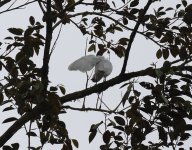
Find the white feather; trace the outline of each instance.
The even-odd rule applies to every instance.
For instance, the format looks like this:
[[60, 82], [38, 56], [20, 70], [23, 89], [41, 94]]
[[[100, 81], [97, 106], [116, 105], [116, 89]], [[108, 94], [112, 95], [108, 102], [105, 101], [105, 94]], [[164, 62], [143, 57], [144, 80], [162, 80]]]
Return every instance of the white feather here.
[[82, 72], [90, 71], [91, 69], [95, 67], [95, 74], [93, 76], [92, 80], [93, 82], [97, 82], [103, 78], [103, 77], [105, 78], [109, 75], [111, 74], [112, 70], [112, 65], [110, 61], [106, 59], [102, 56], [86, 55], [88, 56], [84, 56], [75, 61], [71, 64], [70, 64], [68, 68], [71, 71], [75, 70], [74, 71], [78, 70]]
[[74, 71], [78, 70], [82, 72], [90, 71], [94, 66], [95, 68], [96, 63], [99, 61], [96, 56], [92, 55], [86, 55], [88, 56], [84, 56], [78, 59], [71, 64], [69, 65], [68, 69], [71, 71], [75, 70]]

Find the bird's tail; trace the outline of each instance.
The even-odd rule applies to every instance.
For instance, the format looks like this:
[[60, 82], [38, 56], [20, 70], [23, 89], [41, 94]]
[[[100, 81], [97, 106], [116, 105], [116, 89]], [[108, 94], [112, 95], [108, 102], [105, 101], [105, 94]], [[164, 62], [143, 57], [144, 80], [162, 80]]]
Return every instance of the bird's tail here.
[[96, 82], [100, 81], [103, 76], [104, 78], [104, 72], [102, 71], [98, 71], [98, 72], [94, 74], [92, 79], [90, 79], [94, 82]]

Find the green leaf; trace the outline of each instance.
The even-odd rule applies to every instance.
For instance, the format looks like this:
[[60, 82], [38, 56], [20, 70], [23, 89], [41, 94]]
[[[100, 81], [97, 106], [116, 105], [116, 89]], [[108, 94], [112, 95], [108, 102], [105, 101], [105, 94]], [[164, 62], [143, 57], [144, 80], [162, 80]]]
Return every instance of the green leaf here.
[[19, 150], [19, 143], [14, 143], [10, 145], [13, 147], [13, 150]]
[[115, 26], [114, 29], [121, 32], [123, 31], [121, 27]]
[[165, 60], [169, 57], [169, 53], [168, 49], [163, 49], [162, 54], [163, 52], [163, 57]]
[[22, 35], [23, 31], [23, 29], [19, 28], [9, 28], [8, 31], [13, 34], [16, 35]]
[[28, 30], [27, 28], [24, 34], [24, 36], [25, 38], [32, 34], [34, 30], [34, 28], [30, 27], [28, 27]]
[[12, 148], [10, 146], [6, 145], [4, 146], [3, 146], [2, 150], [12, 150]]
[[38, 135], [34, 132], [27, 132], [28, 137], [29, 136], [33, 136], [34, 137]]
[[120, 125], [124, 126], [125, 125], [125, 121], [122, 117], [118, 116], [115, 116], [114, 118], [116, 122]]
[[128, 38], [120, 38], [119, 40], [119, 44], [123, 45], [127, 45], [129, 40]]
[[90, 144], [95, 137], [97, 133], [97, 130], [92, 130], [92, 131], [89, 136], [89, 142]]
[[3, 39], [7, 40], [13, 40], [13, 38], [9, 36]]
[[130, 7], [134, 7], [138, 5], [139, 4], [139, 0], [134, 0], [130, 3]]
[[79, 146], [79, 144], [77, 140], [76, 139], [72, 139], [72, 141], [75, 147], [78, 148]]
[[3, 109], [3, 112], [15, 109], [15, 107], [14, 109], [12, 105]]
[[29, 21], [31, 25], [34, 25], [35, 23], [35, 18], [32, 16], [30, 16]]
[[1, 1], [0, 2], [0, 7], [1, 7], [6, 4], [10, 2], [12, 0], [3, 0]]
[[111, 134], [109, 130], [108, 130], [104, 132], [103, 136], [103, 140], [107, 145], [109, 143], [111, 138]]
[[65, 95], [66, 91], [66, 90], [63, 86], [59, 86], [59, 88], [62, 94]]
[[127, 90], [123, 97], [121, 101], [122, 101], [122, 104], [124, 107], [126, 100], [128, 100], [131, 90], [133, 86], [133, 84], [131, 82], [127, 88]]
[[18, 120], [18, 119], [14, 117], [11, 117], [6, 119], [1, 123], [6, 123]]
[[182, 3], [185, 8], [187, 5], [187, 1], [186, 0], [182, 0]]
[[2, 92], [0, 92], [0, 105], [3, 103], [4, 97]]
[[159, 133], [159, 139], [160, 139], [164, 142], [166, 143], [167, 141], [167, 134], [163, 127], [158, 126], [157, 128]]
[[156, 54], [156, 56], [159, 60], [162, 56], [162, 52], [161, 49], [159, 49]]
[[127, 101], [130, 94], [130, 91], [127, 90], [124, 95], [121, 101], [123, 106], [124, 106], [126, 101]]
[[57, 87], [53, 86], [51, 86], [50, 89], [50, 91], [57, 91]]
[[128, 19], [125, 17], [123, 17], [123, 24], [126, 25], [128, 24]]
[[123, 138], [120, 136], [115, 136], [114, 139], [118, 141], [123, 141]]
[[179, 53], [179, 51], [178, 47], [170, 47], [170, 51], [171, 55], [175, 58]]
[[93, 130], [97, 129], [103, 122], [103, 121], [100, 122], [96, 124], [93, 124], [91, 127], [90, 131]]
[[95, 44], [93, 44], [88, 48], [88, 52], [95, 51], [96, 49], [96, 48]]
[[140, 82], [139, 84], [146, 89], [153, 89], [154, 87], [155, 86], [151, 83], [147, 82]]
[[42, 145], [44, 145], [47, 141], [48, 140], [44, 133], [42, 132], [40, 132], [40, 140]]

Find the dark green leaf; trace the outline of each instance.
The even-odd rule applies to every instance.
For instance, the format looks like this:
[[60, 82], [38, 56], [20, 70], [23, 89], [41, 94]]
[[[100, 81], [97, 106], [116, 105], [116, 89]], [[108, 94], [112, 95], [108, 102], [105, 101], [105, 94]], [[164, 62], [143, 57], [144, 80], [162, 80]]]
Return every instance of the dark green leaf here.
[[111, 138], [111, 134], [109, 130], [108, 130], [104, 132], [103, 136], [103, 140], [107, 145], [109, 143]]
[[11, 117], [6, 119], [1, 123], [6, 123], [18, 120], [18, 119], [14, 117]]
[[96, 49], [95, 44], [93, 44], [88, 48], [88, 52], [95, 51]]
[[92, 130], [92, 131], [89, 136], [89, 142], [90, 144], [95, 137], [97, 133], [97, 130]]
[[134, 0], [130, 3], [130, 7], [134, 7], [138, 5], [139, 4], [139, 0]]
[[[183, 142], [180, 142], [176, 145], [180, 146], [184, 144]], [[179, 150], [180, 150], [180, 149], [179, 148]]]
[[157, 128], [159, 133], [159, 140], [160, 138], [163, 142], [167, 143], [167, 134], [163, 127], [158, 126]]
[[162, 52], [161, 49], [159, 49], [156, 54], [156, 56], [159, 60], [162, 56]]
[[35, 23], [35, 18], [32, 16], [30, 16], [29, 21], [31, 25], [34, 25]]
[[115, 136], [114, 139], [118, 141], [122, 141], [124, 139], [120, 136]]
[[154, 87], [155, 86], [151, 83], [147, 82], [140, 82], [139, 84], [146, 89], [153, 89]]
[[62, 94], [65, 95], [66, 91], [66, 90], [63, 86], [59, 86], [59, 88]]
[[188, 6], [187, 5], [187, 1], [185, 0], [183, 0], [181, 1], [184, 7]]
[[123, 18], [123, 24], [126, 25], [128, 24], [128, 19], [124, 17]]
[[14, 109], [12, 105], [3, 109], [3, 112], [15, 109], [15, 107]]
[[51, 86], [50, 89], [50, 91], [57, 91], [57, 87], [53, 86]]
[[16, 35], [22, 35], [23, 31], [23, 29], [19, 28], [9, 28], [8, 31], [13, 34]]
[[163, 49], [162, 54], [163, 52], [163, 57], [165, 60], [169, 57], [169, 53], [168, 49]]
[[12, 150], [12, 148], [10, 146], [6, 145], [4, 146], [3, 146], [2, 150]]
[[123, 31], [121, 27], [115, 26], [114, 29], [121, 32]]
[[0, 2], [0, 7], [1, 7], [6, 4], [10, 2], [12, 0], [3, 0], [1, 1]]
[[185, 134], [182, 134], [180, 140], [182, 141], [186, 141], [184, 140], [190, 139], [188, 138], [192, 135], [188, 133], [183, 133]]
[[34, 137], [38, 135], [34, 132], [28, 132], [27, 135], [30, 136], [34, 136]]
[[42, 132], [40, 132], [40, 140], [42, 145], [44, 145], [47, 141], [48, 140], [44, 133]]
[[120, 38], [119, 40], [119, 44], [123, 45], [127, 45], [129, 40], [128, 38]]
[[123, 106], [124, 106], [126, 101], [127, 101], [130, 94], [130, 91], [126, 91], [121, 101]]
[[24, 36], [25, 38], [32, 34], [34, 30], [34, 28], [30, 27], [28, 27], [28, 30], [27, 28], [24, 34]]
[[79, 144], [77, 140], [76, 139], [72, 139], [72, 141], [75, 147], [78, 148], [79, 146]]
[[14, 143], [10, 145], [13, 147], [13, 150], [18, 150], [19, 148], [19, 143]]
[[4, 97], [2, 92], [0, 92], [0, 105], [3, 103]]
[[122, 117], [118, 116], [115, 116], [114, 118], [116, 122], [120, 125], [124, 126], [125, 125], [125, 121]]

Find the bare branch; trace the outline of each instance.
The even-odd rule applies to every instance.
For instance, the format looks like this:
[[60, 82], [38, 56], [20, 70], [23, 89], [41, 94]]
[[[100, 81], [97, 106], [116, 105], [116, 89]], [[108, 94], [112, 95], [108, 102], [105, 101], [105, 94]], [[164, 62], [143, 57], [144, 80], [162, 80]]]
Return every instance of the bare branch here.
[[[115, 85], [131, 79], [136, 77], [145, 76], [150, 76], [154, 77], [155, 75], [155, 70], [157, 69], [148, 68], [147, 69], [129, 73], [122, 74], [114, 78], [104, 82], [96, 85], [87, 89], [76, 92], [69, 94], [66, 95], [60, 98], [61, 103], [65, 103], [70, 102], [74, 100], [76, 100], [92, 94], [95, 93], [99, 93]], [[35, 107], [29, 112], [24, 115], [13, 124], [0, 138], [0, 147], [2, 147], [18, 130], [26, 123], [30, 120], [34, 119], [40, 115], [48, 111], [52, 108], [48, 102], [44, 101], [43, 102], [39, 104]], [[187, 71], [192, 72], [192, 67], [190, 66], [174, 66], [169, 68], [175, 71]], [[158, 69], [162, 69], [164, 68], [160, 68]]]
[[37, 1], [35, 0], [34, 1], [28, 2], [25, 3], [16, 7], [2, 11], [1, 10], [0, 14], [8, 12], [13, 10], [20, 9], [25, 9], [23, 7], [33, 3]]
[[130, 51], [131, 49], [132, 44], [136, 35], [137, 31], [139, 27], [142, 22], [144, 16], [149, 8], [149, 7], [152, 3], [153, 2], [152, 0], [148, 0], [148, 1], [145, 7], [144, 8], [142, 14], [141, 12], [138, 18], [138, 20], [133, 30], [133, 31], [130, 36], [128, 45], [126, 50], [125, 55], [123, 66], [121, 72], [121, 74], [124, 74], [126, 70], [128, 60]]

